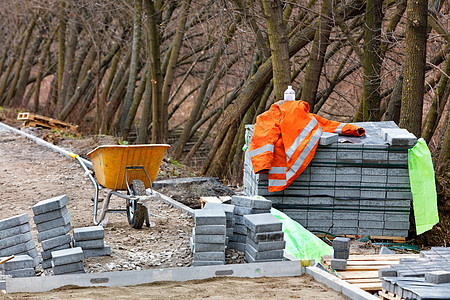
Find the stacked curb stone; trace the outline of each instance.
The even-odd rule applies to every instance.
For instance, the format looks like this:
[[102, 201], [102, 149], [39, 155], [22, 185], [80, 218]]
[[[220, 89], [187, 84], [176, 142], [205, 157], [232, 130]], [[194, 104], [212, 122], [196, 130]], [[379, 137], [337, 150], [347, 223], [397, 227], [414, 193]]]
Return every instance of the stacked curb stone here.
[[0, 269], [2, 270], [4, 275], [9, 275], [12, 277], [31, 277], [35, 276], [34, 265], [35, 267], [35, 262], [33, 258], [28, 255], [18, 255], [12, 259], [1, 265], [0, 264]]
[[233, 236], [230, 239], [229, 248], [234, 249], [241, 252], [245, 252], [246, 247], [247, 229], [244, 220], [244, 215], [267, 213], [270, 213], [270, 209], [272, 205], [271, 201], [260, 197], [260, 198], [244, 196], [232, 196], [232, 203], [235, 207], [234, 208], [234, 219], [235, 223]]
[[31, 227], [29, 221], [30, 220], [29, 215], [26, 213], [20, 215], [8, 218], [0, 221], [0, 257], [5, 257], [13, 255], [29, 255], [33, 260], [33, 267], [36, 267], [40, 262], [40, 258], [37, 251], [36, 246], [31, 233]]
[[226, 231], [226, 217], [225, 212], [221, 209], [198, 209], [194, 211], [195, 226], [193, 229], [193, 236], [191, 240], [191, 249], [193, 252], [193, 266], [221, 265], [225, 265], [225, 253]]
[[229, 241], [229, 239], [233, 237], [235, 223], [234, 218], [234, 205], [230, 204], [223, 204], [207, 202], [204, 207], [204, 209], [221, 209], [225, 212], [226, 218], [226, 245], [228, 245]]
[[[244, 194], [249, 195], [260, 195], [273, 201], [273, 207], [282, 211], [309, 230], [319, 232], [329, 232], [336, 235], [361, 235], [403, 237], [408, 237], [410, 209], [412, 197], [410, 189], [408, 166], [408, 150], [414, 146], [417, 140], [415, 136], [405, 130], [401, 130], [394, 122], [375, 122], [353, 123], [366, 129], [366, 135], [362, 137], [339, 136], [338, 142], [333, 142], [332, 135], [324, 135], [324, 141], [320, 140], [314, 157], [309, 165], [291, 185], [282, 191], [276, 192], [268, 192], [268, 173], [254, 175], [249, 152], [245, 151], [244, 172]], [[250, 141], [254, 125], [246, 125], [247, 140]]]
[[81, 247], [72, 248], [68, 249], [54, 251], [51, 253], [52, 257], [51, 261], [53, 273], [55, 275], [69, 274], [80, 273], [84, 273], [84, 263], [83, 265], [84, 256], [83, 251]]
[[333, 244], [332, 242], [334, 252], [331, 261], [331, 268], [335, 270], [346, 270], [347, 264], [347, 259], [349, 258], [350, 240], [349, 238], [336, 237], [333, 241]]
[[88, 227], [77, 228], [73, 229], [73, 247], [81, 247], [84, 253], [84, 258], [90, 257], [103, 256], [107, 255], [111, 255], [111, 250], [110, 246], [104, 244], [104, 230], [103, 226], [92, 226]]
[[41, 255], [43, 260], [42, 265], [43, 269], [47, 269], [52, 267], [52, 257], [51, 252], [59, 250], [66, 249], [71, 247], [71, 237], [69, 232], [71, 228], [70, 222], [71, 218], [67, 208], [68, 199], [66, 195], [62, 195], [49, 199], [41, 201], [32, 207], [34, 215], [33, 219], [35, 221], [38, 232], [36, 236], [42, 247]]
[[283, 260], [285, 243], [283, 239], [282, 222], [270, 213], [265, 213], [261, 214], [245, 215], [244, 219], [247, 229], [245, 256], [248, 263], [258, 262], [279, 261]]

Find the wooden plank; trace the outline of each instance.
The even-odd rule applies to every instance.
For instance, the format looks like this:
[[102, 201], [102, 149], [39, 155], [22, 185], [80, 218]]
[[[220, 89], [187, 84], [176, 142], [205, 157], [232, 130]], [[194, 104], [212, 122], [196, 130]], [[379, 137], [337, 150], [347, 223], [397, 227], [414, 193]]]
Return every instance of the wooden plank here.
[[355, 260], [363, 261], [376, 260], [380, 261], [395, 260], [399, 260], [399, 258], [405, 258], [403, 257], [414, 258], [418, 258], [421, 256], [418, 254], [387, 254], [381, 255], [375, 254], [373, 255], [351, 255], [349, 256], [349, 260], [357, 261]]
[[382, 285], [382, 283], [380, 282], [378, 283], [358, 283], [352, 284], [355, 286], [363, 290], [368, 291], [377, 291], [381, 289]]
[[380, 291], [379, 292], [380, 299], [395, 300], [400, 300], [403, 298], [397, 297], [399, 296], [393, 294], [389, 292], [386, 292], [384, 289]]
[[337, 273], [339, 278], [344, 279], [357, 279], [374, 278], [378, 278], [378, 271], [338, 271]]
[[[382, 236], [370, 236], [370, 239], [383, 240], [390, 240], [394, 242], [403, 243], [406, 241], [406, 237], [400, 237]], [[345, 237], [353, 239], [358, 239], [364, 236], [356, 235], [336, 235], [336, 237]], [[327, 236], [324, 234], [316, 234], [317, 236], [322, 237]]]
[[365, 279], [350, 279], [346, 280], [346, 282], [351, 283], [381, 283], [382, 281], [381, 279], [369, 278]]

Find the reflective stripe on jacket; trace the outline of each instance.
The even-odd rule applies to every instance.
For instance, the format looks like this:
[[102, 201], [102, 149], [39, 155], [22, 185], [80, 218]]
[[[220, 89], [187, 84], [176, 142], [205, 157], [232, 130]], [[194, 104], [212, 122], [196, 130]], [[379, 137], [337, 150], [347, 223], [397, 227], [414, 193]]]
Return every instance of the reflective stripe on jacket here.
[[273, 104], [269, 110], [258, 116], [254, 129], [249, 149], [249, 152], [255, 174], [269, 172], [269, 192], [280, 191], [284, 189], [292, 183], [307, 167], [314, 156], [318, 143], [323, 131], [328, 132], [334, 132], [346, 135], [360, 136], [364, 134], [364, 129], [354, 125], [331, 121], [309, 112], [309, 106], [306, 102], [300, 101], [290, 101], [284, 100]]

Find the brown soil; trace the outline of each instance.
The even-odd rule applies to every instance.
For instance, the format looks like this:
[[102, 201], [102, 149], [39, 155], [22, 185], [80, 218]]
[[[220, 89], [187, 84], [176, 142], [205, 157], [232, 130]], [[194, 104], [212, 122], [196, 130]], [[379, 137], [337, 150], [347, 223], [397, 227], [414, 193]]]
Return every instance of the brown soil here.
[[0, 299], [65, 299], [70, 297], [70, 299], [104, 299], [113, 297], [115, 299], [181, 299], [185, 298], [192, 299], [201, 299], [205, 298], [212, 299], [320, 299], [350, 299], [345, 296], [330, 289], [324, 285], [317, 282], [306, 274], [299, 277], [267, 278], [259, 278], [255, 279], [245, 278], [217, 278], [184, 282], [162, 282], [131, 287], [93, 288], [81, 288], [65, 287], [51, 292], [36, 294], [31, 294], [27, 293], [3, 295], [0, 292]]

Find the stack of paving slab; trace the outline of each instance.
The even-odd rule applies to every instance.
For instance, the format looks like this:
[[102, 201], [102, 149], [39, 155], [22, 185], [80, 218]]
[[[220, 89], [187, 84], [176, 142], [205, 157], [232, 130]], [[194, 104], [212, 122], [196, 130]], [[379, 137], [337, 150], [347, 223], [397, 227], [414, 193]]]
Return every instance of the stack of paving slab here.
[[26, 213], [20, 215], [8, 218], [0, 221], [0, 257], [7, 257], [13, 255], [29, 255], [33, 260], [33, 267], [36, 267], [40, 262], [40, 258], [37, 251], [36, 246], [31, 233], [31, 227], [29, 221], [30, 220], [29, 215]]
[[104, 230], [103, 226], [92, 226], [88, 227], [76, 228], [73, 231], [73, 247], [81, 247], [84, 253], [84, 257], [93, 257], [100, 256], [111, 255], [111, 248], [104, 243]]
[[56, 275], [69, 274], [84, 273], [84, 266], [83, 262], [84, 258], [84, 254], [81, 247], [72, 248], [54, 251], [51, 253], [52, 257], [52, 261], [51, 259], [53, 274]]
[[285, 243], [283, 239], [284, 235], [282, 229], [282, 222], [270, 213], [264, 213], [260, 214], [244, 215], [244, 221], [247, 228], [245, 255], [247, 262], [251, 263], [258, 262], [279, 261], [283, 260]]
[[[261, 195], [273, 201], [273, 207], [279, 209], [312, 232], [326, 232], [338, 235], [362, 235], [400, 237], [408, 237], [410, 211], [412, 195], [410, 189], [408, 166], [408, 150], [416, 144], [416, 137], [403, 129], [399, 129], [395, 123], [391, 122], [375, 122], [353, 123], [366, 129], [365, 137], [338, 136], [338, 142], [333, 134], [325, 134], [322, 142], [320, 142], [315, 155], [308, 167], [289, 187], [279, 192], [268, 192], [268, 174], [254, 174], [249, 153], [245, 152], [244, 175], [244, 191], [246, 195]], [[246, 125], [247, 140], [251, 140], [253, 125]]]
[[257, 197], [239, 196], [233, 195], [231, 202], [234, 206], [234, 230], [233, 234], [230, 238], [230, 241], [228, 245], [229, 249], [234, 249], [241, 252], [245, 252], [246, 248], [247, 232], [247, 228], [244, 219], [244, 215], [267, 213], [269, 213], [272, 206], [272, 202], [262, 197]]
[[226, 224], [226, 216], [223, 209], [198, 209], [194, 211], [195, 225], [193, 229], [193, 235], [191, 241], [191, 249], [193, 253], [193, 266], [220, 265], [224, 265], [225, 263]]
[[450, 247], [434, 247], [427, 251], [422, 251], [419, 258], [400, 258], [400, 263], [397, 265], [393, 265], [389, 268], [379, 269], [379, 276], [382, 281], [382, 286], [385, 291], [393, 293], [400, 299], [450, 299]]
[[234, 218], [234, 208], [235, 206], [231, 204], [219, 203], [215, 203], [207, 202], [204, 207], [204, 209], [221, 209], [225, 212], [226, 218], [226, 245], [228, 245], [229, 240], [232, 235], [233, 235], [235, 223]]
[[42, 265], [44, 269], [52, 268], [52, 257], [51, 253], [54, 251], [71, 248], [71, 237], [69, 232], [71, 228], [70, 222], [71, 218], [67, 208], [68, 199], [66, 195], [62, 195], [56, 197], [41, 201], [32, 207], [34, 215], [33, 219], [34, 219], [38, 232], [36, 236], [42, 247], [41, 255], [43, 260]]
[[[35, 262], [33, 258], [28, 255], [17, 255], [12, 259], [0, 265], [0, 270], [2, 270], [4, 275], [9, 275], [12, 277], [31, 277], [35, 276], [35, 272], [34, 268], [35, 266]], [[0, 259], [1, 261], [4, 257]]]
[[336, 237], [333, 241], [332, 244], [334, 252], [331, 261], [331, 268], [335, 270], [342, 270], [342, 271], [346, 270], [347, 264], [347, 259], [349, 258], [350, 240], [349, 238]]

